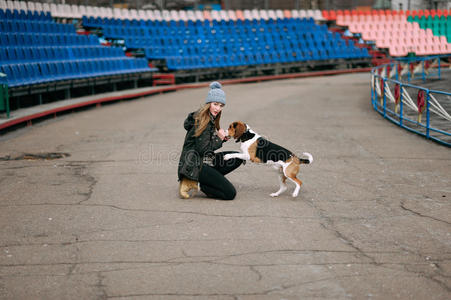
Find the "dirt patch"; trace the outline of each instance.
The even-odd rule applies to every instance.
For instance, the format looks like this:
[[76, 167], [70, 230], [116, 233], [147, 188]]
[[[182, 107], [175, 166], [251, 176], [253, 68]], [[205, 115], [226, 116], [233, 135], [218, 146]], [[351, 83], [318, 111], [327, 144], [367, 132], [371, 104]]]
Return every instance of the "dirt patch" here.
[[69, 155], [71, 154], [67, 153], [49, 152], [51, 153], [38, 153], [34, 154], [32, 153], [28, 153], [22, 154], [16, 157], [13, 157], [9, 155], [2, 157], [0, 157], [0, 161], [21, 160], [55, 160], [71, 156]]

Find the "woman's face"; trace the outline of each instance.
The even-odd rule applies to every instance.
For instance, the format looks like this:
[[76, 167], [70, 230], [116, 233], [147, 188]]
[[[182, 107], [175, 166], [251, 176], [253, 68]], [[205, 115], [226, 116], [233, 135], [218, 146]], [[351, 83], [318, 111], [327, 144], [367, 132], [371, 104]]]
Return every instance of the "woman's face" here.
[[211, 102], [210, 107], [210, 113], [215, 117], [221, 112], [224, 106], [224, 104], [217, 102]]

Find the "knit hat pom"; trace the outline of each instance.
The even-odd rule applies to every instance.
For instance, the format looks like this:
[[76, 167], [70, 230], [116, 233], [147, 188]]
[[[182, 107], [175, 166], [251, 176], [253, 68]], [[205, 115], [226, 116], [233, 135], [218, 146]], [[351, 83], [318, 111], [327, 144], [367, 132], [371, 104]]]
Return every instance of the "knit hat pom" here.
[[222, 86], [219, 82], [215, 81], [210, 84], [210, 89], [221, 89], [222, 87]]
[[207, 96], [206, 101], [205, 103], [216, 102], [221, 103], [225, 105], [226, 103], [226, 99], [224, 91], [220, 88], [222, 88], [222, 86], [219, 82], [215, 81], [210, 84], [210, 89]]

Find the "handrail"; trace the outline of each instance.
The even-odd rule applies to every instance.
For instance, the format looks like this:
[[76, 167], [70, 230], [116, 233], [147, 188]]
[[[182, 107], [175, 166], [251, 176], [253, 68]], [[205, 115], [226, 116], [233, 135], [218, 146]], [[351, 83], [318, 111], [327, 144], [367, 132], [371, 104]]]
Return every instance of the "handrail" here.
[[[451, 55], [426, 57], [414, 59], [403, 59], [373, 68], [371, 72], [371, 99], [373, 108], [385, 118], [405, 129], [423, 136], [438, 143], [451, 147], [451, 92], [430, 89], [410, 83], [410, 81], [420, 72], [423, 83], [428, 79], [436, 78], [441, 79], [441, 59], [451, 57]], [[427, 65], [427, 61], [436, 61], [432, 65]], [[432, 72], [436, 66], [438, 72]], [[407, 64], [402, 63], [407, 60]], [[403, 82], [405, 78], [408, 82]]]

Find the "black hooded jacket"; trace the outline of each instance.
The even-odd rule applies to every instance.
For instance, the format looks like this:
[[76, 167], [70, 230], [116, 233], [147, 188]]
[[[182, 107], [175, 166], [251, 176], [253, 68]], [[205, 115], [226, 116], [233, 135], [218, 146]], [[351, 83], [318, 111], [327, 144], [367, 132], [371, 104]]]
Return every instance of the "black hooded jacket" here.
[[202, 165], [203, 157], [213, 153], [216, 150], [222, 147], [223, 141], [217, 136], [214, 122], [214, 118], [212, 118], [205, 129], [200, 136], [196, 137], [194, 135], [196, 129], [194, 116], [197, 113], [192, 111], [184, 121], [184, 127], [187, 132], [185, 138], [182, 151], [179, 162], [178, 169], [178, 177], [180, 181], [184, 177], [193, 180], [198, 181], [199, 175]]

